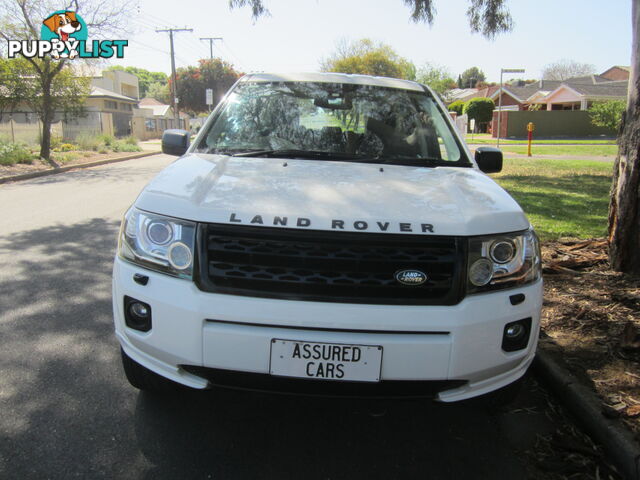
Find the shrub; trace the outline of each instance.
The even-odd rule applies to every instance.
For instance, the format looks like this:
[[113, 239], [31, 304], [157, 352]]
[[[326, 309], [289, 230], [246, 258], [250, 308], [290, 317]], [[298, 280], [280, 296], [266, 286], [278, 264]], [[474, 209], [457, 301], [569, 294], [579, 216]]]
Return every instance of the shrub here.
[[490, 98], [484, 97], [480, 97], [476, 98], [473, 98], [466, 102], [464, 106], [463, 113], [467, 114], [470, 119], [475, 119], [477, 123], [482, 123], [491, 121], [495, 104]]
[[87, 151], [97, 151], [100, 146], [100, 141], [96, 135], [81, 134], [77, 137], [76, 141], [78, 146], [80, 150]]
[[459, 100], [452, 102], [448, 107], [449, 111], [457, 113], [458, 116], [462, 115], [465, 103], [460, 100]]
[[118, 140], [114, 142], [111, 146], [112, 152], [137, 152], [142, 150], [137, 144], [133, 144], [129, 143], [127, 138], [127, 140]]
[[135, 137], [131, 135], [132, 136], [129, 136], [124, 139], [125, 143], [129, 144], [130, 145], [138, 145], [138, 139]]
[[62, 137], [52, 134], [51, 133], [50, 145], [51, 149], [57, 148], [61, 148], [60, 147], [62, 143]]
[[64, 153], [60, 153], [54, 156], [54, 160], [59, 163], [64, 164], [82, 157], [83, 156], [79, 153], [75, 152], [68, 152]]
[[0, 141], [0, 165], [6, 165], [10, 166], [18, 163], [31, 164], [35, 157], [31, 152], [24, 144]]
[[116, 141], [115, 137], [113, 135], [103, 134], [97, 136], [98, 141], [109, 147]]
[[622, 115], [626, 108], [626, 102], [619, 100], [613, 100], [609, 101], [604, 101], [594, 102], [590, 108], [588, 109], [590, 118], [592, 124], [612, 130], [617, 131], [620, 126]]
[[98, 153], [103, 154], [109, 153], [109, 149], [105, 146], [104, 145], [100, 145], [97, 149]]
[[61, 144], [59, 148], [61, 152], [68, 152], [74, 150], [76, 150], [76, 146], [72, 144], [68, 143], [63, 143], [65, 144]]

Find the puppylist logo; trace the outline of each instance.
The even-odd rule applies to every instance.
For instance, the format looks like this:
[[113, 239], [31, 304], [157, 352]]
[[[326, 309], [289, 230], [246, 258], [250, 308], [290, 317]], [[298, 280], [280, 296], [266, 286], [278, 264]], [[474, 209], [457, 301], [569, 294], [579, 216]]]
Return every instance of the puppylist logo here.
[[67, 58], [71, 59], [78, 58], [124, 58], [124, 47], [128, 46], [128, 40], [96, 40], [88, 41], [88, 31], [86, 23], [80, 15], [73, 11], [60, 10], [53, 13], [44, 20], [41, 29], [40, 40], [8, 40], [8, 58], [15, 58], [18, 54], [28, 58], [38, 57], [43, 58], [50, 54], [54, 59]]

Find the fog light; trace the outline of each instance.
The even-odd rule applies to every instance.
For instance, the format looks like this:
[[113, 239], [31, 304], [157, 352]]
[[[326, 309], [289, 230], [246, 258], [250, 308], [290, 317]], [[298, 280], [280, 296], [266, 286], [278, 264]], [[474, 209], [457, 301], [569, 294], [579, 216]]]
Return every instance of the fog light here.
[[521, 350], [528, 346], [530, 335], [532, 318], [528, 318], [506, 324], [503, 331], [502, 345], [502, 349], [507, 352], [511, 352]]
[[491, 261], [486, 258], [480, 258], [474, 262], [471, 266], [469, 270], [469, 280], [473, 285], [478, 286], [483, 286], [487, 284], [491, 280], [493, 273], [493, 265]]
[[150, 330], [152, 326], [152, 318], [150, 305], [135, 299], [131, 297], [125, 296], [124, 299], [125, 322], [128, 327], [135, 330], [146, 332]]
[[129, 310], [132, 316], [142, 319], [147, 318], [149, 314], [149, 310], [145, 304], [138, 302], [134, 302], [129, 305]]

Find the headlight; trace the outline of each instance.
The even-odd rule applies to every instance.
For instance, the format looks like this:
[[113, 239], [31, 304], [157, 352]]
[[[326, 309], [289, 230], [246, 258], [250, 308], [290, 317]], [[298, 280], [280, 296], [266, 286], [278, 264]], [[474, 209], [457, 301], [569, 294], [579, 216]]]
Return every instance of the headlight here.
[[467, 277], [467, 293], [473, 293], [506, 288], [510, 288], [538, 280], [541, 275], [541, 262], [539, 242], [534, 231], [531, 229], [521, 233], [491, 236], [475, 237], [469, 239], [469, 257]]
[[183, 278], [192, 278], [194, 255], [195, 231], [195, 223], [140, 211], [133, 207], [125, 214], [121, 228], [117, 254], [122, 258], [147, 268]]

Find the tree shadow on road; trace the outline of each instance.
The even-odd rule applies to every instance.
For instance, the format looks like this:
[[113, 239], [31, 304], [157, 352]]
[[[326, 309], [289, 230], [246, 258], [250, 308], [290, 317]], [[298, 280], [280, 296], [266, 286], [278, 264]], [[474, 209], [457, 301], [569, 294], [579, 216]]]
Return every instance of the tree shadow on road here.
[[[0, 356], [0, 478], [202, 478], [231, 479], [254, 478], [523, 478], [524, 466], [502, 431], [503, 419], [467, 405], [439, 405], [426, 401], [375, 401], [294, 397], [216, 390], [209, 392], [186, 392], [162, 398], [139, 393], [127, 384], [122, 373], [111, 317], [111, 270], [119, 224], [98, 218], [70, 225], [59, 225], [17, 234], [0, 242], [0, 337], [3, 341]], [[536, 424], [524, 446], [534, 441], [541, 415], [527, 415], [513, 419], [512, 424], [528, 421]]]
[[[0, 478], [89, 477], [115, 471], [114, 457], [105, 457], [104, 451], [133, 432], [123, 426], [130, 421], [124, 405], [136, 398], [133, 392], [122, 388], [123, 380], [118, 363], [118, 350], [112, 327], [110, 281], [118, 224], [97, 218], [72, 225], [59, 225], [15, 234], [0, 240], [0, 335], [2, 342], [0, 358]], [[136, 457], [136, 452], [121, 451], [119, 461], [127, 463]]]

